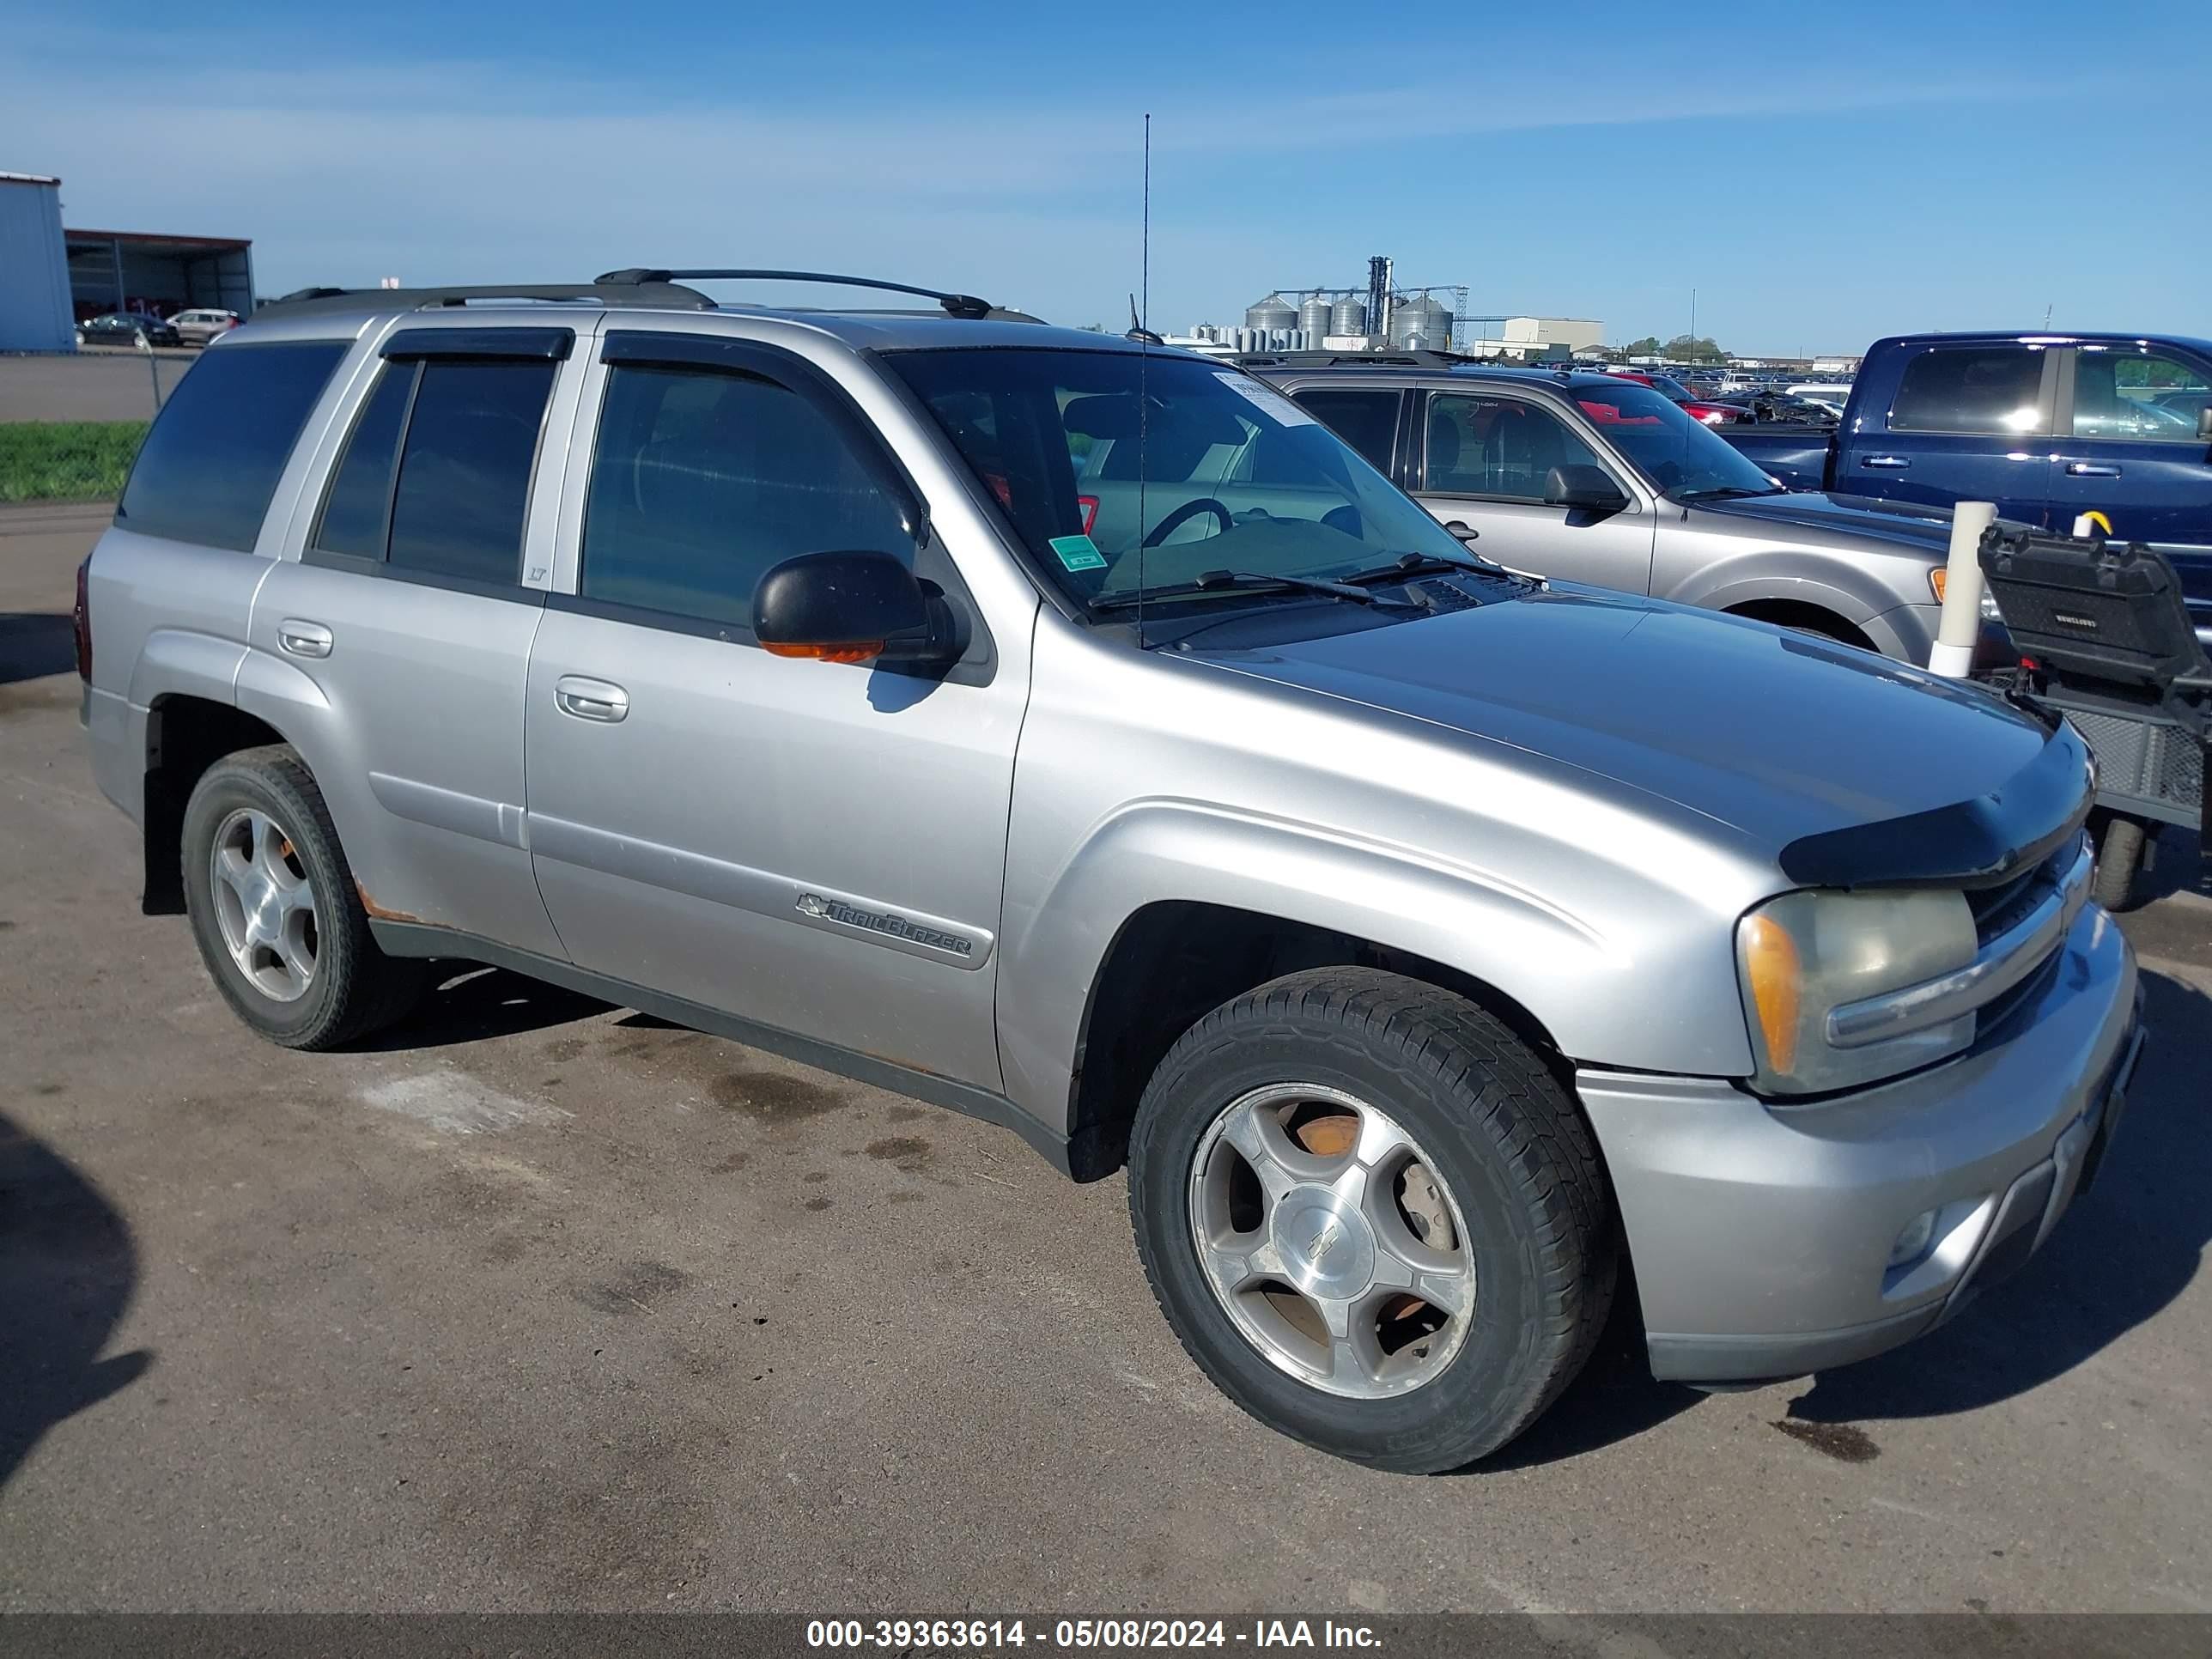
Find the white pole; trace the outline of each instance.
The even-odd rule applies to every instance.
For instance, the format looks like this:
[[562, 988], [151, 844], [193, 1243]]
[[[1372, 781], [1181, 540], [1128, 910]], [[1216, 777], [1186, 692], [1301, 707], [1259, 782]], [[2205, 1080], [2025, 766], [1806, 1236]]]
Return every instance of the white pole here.
[[1989, 501], [1960, 501], [1955, 505], [1936, 642], [1931, 647], [1929, 672], [1948, 678], [1965, 678], [1970, 672], [1980, 630], [1980, 603], [1984, 581], [1978, 553], [1983, 532], [1995, 519], [1995, 506]]

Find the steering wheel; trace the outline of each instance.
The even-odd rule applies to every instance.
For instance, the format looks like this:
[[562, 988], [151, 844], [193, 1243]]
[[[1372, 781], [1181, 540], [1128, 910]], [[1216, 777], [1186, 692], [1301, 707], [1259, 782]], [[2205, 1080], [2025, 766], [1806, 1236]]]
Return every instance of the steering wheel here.
[[1145, 538], [1139, 545], [1148, 549], [1158, 546], [1168, 535], [1201, 512], [1209, 512], [1219, 521], [1220, 533], [1235, 528], [1235, 521], [1230, 509], [1214, 498], [1199, 498], [1186, 502], [1166, 516]]

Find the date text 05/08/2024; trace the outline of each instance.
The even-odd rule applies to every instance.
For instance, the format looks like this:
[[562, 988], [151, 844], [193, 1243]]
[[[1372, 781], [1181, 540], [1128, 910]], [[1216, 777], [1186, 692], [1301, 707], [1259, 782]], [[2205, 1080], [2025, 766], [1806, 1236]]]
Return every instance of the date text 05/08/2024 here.
[[1260, 1619], [1233, 1625], [1224, 1620], [1066, 1619], [1048, 1621], [1018, 1619], [815, 1620], [806, 1625], [807, 1646], [824, 1650], [978, 1650], [1025, 1647], [1030, 1644], [1061, 1650], [1125, 1650], [1230, 1647], [1376, 1649], [1382, 1644], [1371, 1627], [1324, 1620]]

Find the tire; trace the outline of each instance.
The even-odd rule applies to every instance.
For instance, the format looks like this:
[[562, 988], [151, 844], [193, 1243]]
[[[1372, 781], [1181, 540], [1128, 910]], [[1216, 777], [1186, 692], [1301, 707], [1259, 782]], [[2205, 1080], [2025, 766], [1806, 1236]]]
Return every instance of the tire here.
[[[1284, 976], [1211, 1012], [1175, 1045], [1148, 1083], [1132, 1127], [1129, 1200], [1138, 1249], [1157, 1300], [1187, 1351], [1220, 1389], [1260, 1422], [1340, 1457], [1392, 1472], [1431, 1473], [1459, 1468], [1498, 1449], [1529, 1426], [1579, 1372], [1604, 1326], [1616, 1281], [1617, 1248], [1607, 1187], [1587, 1121], [1537, 1055], [1499, 1022], [1463, 998], [1379, 969], [1337, 967]], [[1362, 1264], [1381, 1260], [1389, 1215], [1370, 1227], [1376, 1202], [1400, 1206], [1395, 1227], [1413, 1220], [1409, 1184], [1425, 1170], [1443, 1197], [1470, 1271], [1467, 1311], [1367, 1372], [1329, 1356], [1330, 1378], [1297, 1368], [1296, 1335], [1322, 1316], [1285, 1279], [1275, 1289], [1218, 1291], [1199, 1245], [1200, 1228], [1219, 1240], [1218, 1165], [1239, 1114], [1273, 1114], [1276, 1089], [1300, 1102], [1277, 1120], [1305, 1147], [1322, 1138], [1301, 1114], [1337, 1110], [1331, 1099], [1358, 1102], [1357, 1161], [1375, 1117], [1408, 1136], [1419, 1157], [1388, 1187], [1371, 1180], [1340, 1284], [1356, 1286]], [[1231, 1226], [1228, 1237], [1283, 1241], [1271, 1261], [1307, 1270], [1310, 1285], [1334, 1249], [1328, 1221], [1313, 1231], [1314, 1188], [1297, 1186], [1273, 1200], [1251, 1234]], [[1229, 1180], [1258, 1192], [1241, 1146], [1230, 1146]]]
[[[426, 964], [386, 957], [374, 942], [337, 832], [313, 776], [288, 745], [235, 751], [220, 759], [200, 777], [187, 803], [182, 823], [182, 879], [189, 921], [210, 975], [237, 1014], [252, 1030], [281, 1047], [325, 1050], [358, 1038], [397, 1020], [413, 1005], [426, 982]], [[218, 836], [246, 862], [246, 886], [277, 897], [250, 908], [231, 883], [219, 894], [214, 860]], [[256, 944], [251, 917], [284, 916], [270, 941]], [[242, 933], [258, 976], [250, 973], [232, 945]], [[253, 861], [258, 854], [278, 880], [262, 884]], [[298, 989], [270, 988], [280, 979], [297, 981]], [[283, 896], [305, 893], [307, 902], [284, 903]], [[287, 876], [294, 884], [277, 892]]]
[[2095, 860], [2091, 885], [2091, 897], [2107, 911], [2120, 912], [2131, 907], [2146, 849], [2145, 828], [2140, 821], [2115, 816], [2106, 822], [2096, 839]]

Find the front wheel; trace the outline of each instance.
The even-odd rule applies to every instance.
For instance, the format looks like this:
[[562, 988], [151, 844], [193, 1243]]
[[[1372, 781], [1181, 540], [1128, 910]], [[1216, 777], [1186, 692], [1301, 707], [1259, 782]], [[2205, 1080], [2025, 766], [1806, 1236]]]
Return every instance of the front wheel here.
[[1184, 1346], [1222, 1390], [1261, 1422], [1335, 1455], [1381, 1468], [1423, 1474], [1459, 1467], [1501, 1448], [1538, 1417], [1579, 1370], [1603, 1325], [1614, 1285], [1615, 1252], [1607, 1193], [1587, 1124], [1538, 1057], [1498, 1021], [1462, 997], [1374, 969], [1334, 968], [1288, 975], [1214, 1011], [1176, 1044], [1149, 1084], [1131, 1134], [1130, 1200], [1138, 1246], [1155, 1294]]
[[2113, 816], [2106, 820], [2095, 839], [2095, 857], [2091, 885], [2092, 898], [2107, 911], [2118, 912], [2131, 907], [2138, 878], [2144, 860], [2147, 842], [2144, 824], [2136, 819]]

